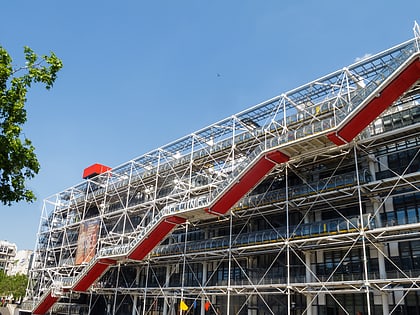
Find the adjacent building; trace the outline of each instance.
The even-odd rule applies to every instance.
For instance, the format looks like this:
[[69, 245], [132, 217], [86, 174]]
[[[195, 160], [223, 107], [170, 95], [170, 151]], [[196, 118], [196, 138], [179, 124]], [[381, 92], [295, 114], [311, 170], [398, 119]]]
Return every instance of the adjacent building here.
[[45, 200], [24, 309], [35, 314], [195, 314], [230, 314], [253, 315], [278, 314], [420, 314], [420, 65], [419, 36], [413, 39], [252, 107], [112, 169], [96, 163], [84, 171], [84, 181]]
[[16, 244], [6, 241], [0, 241], [0, 270], [4, 272], [5, 274], [9, 274], [13, 268], [15, 256], [16, 256], [17, 248]]
[[18, 250], [15, 256], [13, 261], [13, 265], [9, 273], [9, 275], [15, 275], [19, 274], [28, 275], [30, 263], [33, 256], [33, 251], [31, 250]]
[[17, 250], [16, 244], [6, 241], [0, 241], [0, 270], [6, 274], [10, 276], [20, 274], [28, 275], [29, 268], [33, 253], [33, 250]]

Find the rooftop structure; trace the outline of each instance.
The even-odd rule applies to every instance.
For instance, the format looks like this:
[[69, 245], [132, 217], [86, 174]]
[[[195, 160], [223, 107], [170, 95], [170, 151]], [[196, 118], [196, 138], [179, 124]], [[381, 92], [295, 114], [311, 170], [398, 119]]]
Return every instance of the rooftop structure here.
[[409, 312], [420, 308], [418, 295], [420, 268], [418, 235], [420, 231], [420, 106], [420, 30], [415, 25], [415, 38], [252, 107], [112, 169], [96, 164], [86, 169], [83, 182], [45, 199], [31, 273], [25, 309], [35, 314], [85, 312], [89, 314], [171, 314], [184, 312], [206, 314], [334, 314], [338, 313], [389, 314], [401, 310]]

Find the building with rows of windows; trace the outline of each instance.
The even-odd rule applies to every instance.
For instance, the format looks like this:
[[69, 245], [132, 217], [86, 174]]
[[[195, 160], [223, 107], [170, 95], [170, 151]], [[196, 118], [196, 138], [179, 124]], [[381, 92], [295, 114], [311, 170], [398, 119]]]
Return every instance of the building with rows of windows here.
[[24, 310], [37, 314], [160, 314], [225, 314], [257, 315], [274, 314], [420, 314], [420, 68], [419, 29], [416, 25], [415, 38], [252, 107], [130, 161], [116, 168], [95, 164], [84, 170], [84, 181], [45, 200]]
[[10, 273], [13, 267], [14, 259], [16, 255], [17, 248], [16, 244], [6, 241], [2, 240], [4, 241], [0, 241], [0, 271], [2, 271], [6, 274]]

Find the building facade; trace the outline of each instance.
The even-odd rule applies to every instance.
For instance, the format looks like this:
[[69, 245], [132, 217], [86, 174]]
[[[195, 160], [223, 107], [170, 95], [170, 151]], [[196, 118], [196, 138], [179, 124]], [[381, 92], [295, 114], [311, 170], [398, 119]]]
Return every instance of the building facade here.
[[277, 314], [420, 314], [420, 156], [420, 68], [418, 27], [415, 38], [225, 119], [113, 169], [96, 164], [84, 171], [85, 181], [45, 200], [24, 309], [35, 314], [201, 314], [229, 314], [254, 315]]
[[11, 271], [13, 267], [14, 261], [16, 254], [17, 248], [16, 244], [6, 241], [0, 241], [0, 271], [2, 271], [6, 274], [10, 274]]
[[33, 250], [18, 250], [15, 255], [14, 260], [13, 266], [10, 271], [9, 275], [15, 275], [19, 274], [28, 275], [29, 269], [33, 254]]

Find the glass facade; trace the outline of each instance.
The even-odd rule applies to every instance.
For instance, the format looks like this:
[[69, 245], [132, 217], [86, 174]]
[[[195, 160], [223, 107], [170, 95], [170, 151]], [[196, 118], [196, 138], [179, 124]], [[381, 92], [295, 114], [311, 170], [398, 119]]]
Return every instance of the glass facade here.
[[[400, 93], [401, 97], [369, 121], [367, 111], [377, 111], [369, 105], [382, 95], [375, 88], [384, 91], [396, 80], [410, 68], [400, 70], [413, 53], [413, 42], [408, 42], [362, 62], [259, 105], [148, 154], [60, 193], [45, 202], [27, 297], [27, 308], [38, 314], [47, 308], [54, 314], [150, 314], [159, 315], [188, 314], [299, 315], [344, 314], [419, 314], [420, 240], [420, 95], [417, 83]], [[347, 141], [353, 131], [354, 121], [359, 122], [357, 136]], [[377, 97], [370, 101], [371, 92]]]

